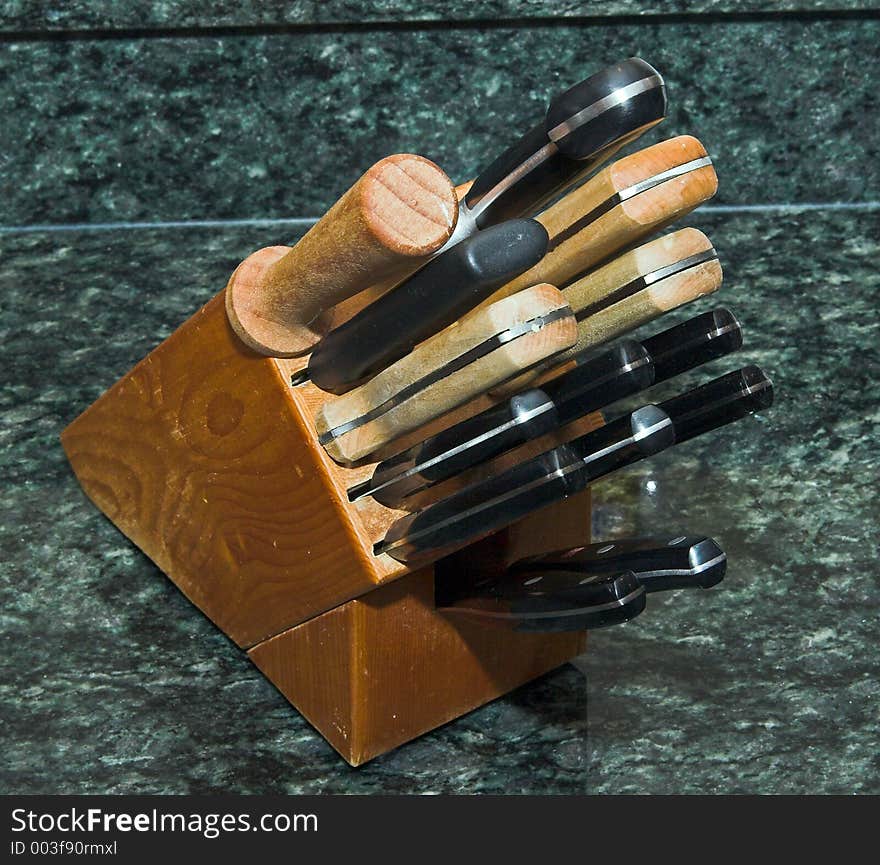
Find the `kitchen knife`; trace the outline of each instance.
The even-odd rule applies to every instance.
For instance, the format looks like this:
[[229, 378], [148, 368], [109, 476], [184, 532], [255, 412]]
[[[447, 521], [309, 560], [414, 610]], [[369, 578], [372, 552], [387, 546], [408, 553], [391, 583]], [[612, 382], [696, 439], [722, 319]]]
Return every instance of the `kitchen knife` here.
[[323, 404], [316, 414], [315, 423], [319, 440], [333, 459], [345, 463], [355, 462], [406, 433], [467, 402], [488, 389], [571, 345], [577, 335], [574, 318], [561, 293], [550, 285], [538, 285], [508, 298], [450, 327], [421, 344], [412, 352], [360, 387]]
[[720, 582], [725, 575], [727, 562], [726, 554], [714, 540], [705, 536], [676, 535], [670, 538], [649, 538], [621, 539], [531, 556], [515, 562], [508, 570], [508, 575], [533, 586], [540, 586], [542, 580], [534, 581], [537, 574], [562, 578], [562, 574], [586, 576], [604, 575], [609, 576], [624, 571], [632, 571], [648, 593], [688, 588], [708, 588]]
[[606, 168], [536, 217], [547, 228], [550, 238], [549, 251], [539, 263], [498, 290], [489, 300], [493, 301], [543, 280], [560, 286], [565, 286], [618, 251], [633, 244], [683, 216], [714, 195], [717, 188], [717, 179], [711, 160], [702, 144], [692, 136], [679, 136], [644, 149], [621, 159]]
[[700, 315], [649, 338], [642, 343], [627, 339], [600, 354], [579, 355], [574, 368], [536, 388], [529, 389], [443, 431], [380, 463], [369, 480], [349, 490], [349, 499], [354, 501], [369, 495], [389, 507], [404, 507], [406, 497], [434, 485], [530, 440], [535, 439], [578, 418], [661, 381], [737, 350], [742, 345], [742, 331], [735, 317], [727, 309], [719, 308]]
[[250, 348], [262, 354], [286, 358], [309, 352], [323, 334], [318, 318], [322, 312], [369, 285], [386, 278], [401, 279], [418, 268], [450, 239], [458, 216], [458, 199], [450, 179], [433, 162], [413, 154], [396, 154], [374, 164], [293, 247], [277, 246], [264, 248], [245, 259], [232, 276], [225, 293], [227, 314], [233, 330]]
[[461, 202], [457, 229], [446, 245], [451, 246], [475, 231], [507, 219], [534, 213], [556, 194], [599, 166], [622, 147], [664, 119], [667, 107], [665, 85], [658, 71], [643, 60], [634, 57], [604, 69], [551, 100], [545, 118], [515, 144], [496, 158], [473, 182]]
[[397, 560], [406, 563], [427, 556], [437, 557], [479, 539], [543, 506], [583, 491], [593, 480], [674, 444], [673, 425], [668, 415], [657, 407], [648, 405], [641, 408], [591, 432], [466, 488], [416, 513], [401, 517], [390, 527], [383, 541], [376, 545], [375, 554], [387, 553]]
[[579, 438], [497, 474], [484, 478], [421, 510], [397, 519], [374, 549], [375, 554], [387, 553], [402, 563], [438, 557], [473, 542], [546, 505], [579, 492], [597, 478], [676, 443], [680, 443], [773, 404], [772, 382], [757, 366], [747, 366], [657, 405], [645, 406]]
[[437, 611], [456, 617], [463, 617], [477, 623], [526, 632], [582, 631], [624, 623], [643, 612], [646, 602], [646, 589], [632, 572], [625, 571], [587, 576], [566, 572], [545, 574], [518, 578], [503, 574], [470, 586], [451, 583], [438, 578], [436, 592]]
[[339, 394], [350, 390], [407, 354], [419, 343], [453, 323], [513, 276], [533, 266], [546, 253], [548, 238], [546, 229], [533, 219], [514, 219], [480, 231], [434, 258], [408, 279], [379, 298], [323, 338], [311, 355], [306, 369], [291, 382], [296, 385], [308, 380], [323, 390]]

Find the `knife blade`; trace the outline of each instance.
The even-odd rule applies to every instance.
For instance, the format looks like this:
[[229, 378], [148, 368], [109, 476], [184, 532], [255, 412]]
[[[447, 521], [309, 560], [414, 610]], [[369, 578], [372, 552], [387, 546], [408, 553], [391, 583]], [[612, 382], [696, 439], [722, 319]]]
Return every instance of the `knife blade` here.
[[307, 367], [290, 382], [295, 386], [309, 380], [323, 390], [338, 394], [351, 390], [410, 352], [419, 343], [453, 323], [512, 277], [536, 264], [546, 252], [548, 240], [546, 229], [533, 219], [514, 219], [480, 231], [434, 258], [407, 280], [383, 295], [323, 338], [311, 355]]
[[437, 610], [448, 615], [465, 617], [478, 623], [523, 632], [552, 632], [589, 630], [623, 623], [640, 614], [646, 606], [646, 589], [632, 572], [623, 571], [587, 576], [565, 572], [514, 579], [504, 574], [467, 587], [438, 578], [436, 592]]
[[479, 539], [543, 506], [582, 491], [594, 480], [673, 444], [674, 434], [670, 417], [657, 407], [649, 404], [589, 433], [464, 489], [416, 513], [401, 517], [390, 527], [383, 540], [373, 549], [376, 554], [386, 553], [405, 564], [428, 555], [444, 554]]
[[550, 102], [544, 119], [492, 162], [473, 182], [461, 202], [456, 230], [446, 245], [450, 247], [475, 231], [507, 219], [533, 213], [554, 196], [603, 163], [622, 147], [664, 119], [667, 106], [665, 85], [660, 72], [640, 58], [633, 57], [602, 70], [565, 91]]
[[333, 459], [343, 463], [354, 463], [402, 435], [467, 402], [486, 390], [571, 345], [576, 335], [574, 317], [560, 292], [550, 285], [538, 285], [504, 300], [430, 338], [409, 354], [360, 387], [323, 404], [314, 417], [318, 440]]
[[575, 368], [534, 388], [522, 392], [379, 463], [369, 480], [350, 489], [348, 498], [353, 502], [369, 495], [388, 507], [404, 507], [406, 498], [529, 441], [561, 427], [581, 416], [610, 405], [620, 399], [739, 349], [742, 344], [742, 330], [736, 318], [727, 309], [717, 308], [668, 329], [640, 343], [626, 339], [605, 352], [577, 356]]
[[545, 281], [564, 287], [618, 251], [633, 244], [680, 218], [713, 196], [717, 188], [717, 177], [711, 160], [702, 144], [692, 136], [680, 136], [656, 144], [618, 160], [555, 203], [536, 217], [548, 230], [550, 241], [548, 252], [539, 263], [501, 288], [489, 298], [490, 302], [536, 282]]
[[645, 406], [581, 437], [502, 472], [479, 481], [415, 513], [398, 518], [374, 549], [375, 555], [386, 553], [405, 564], [449, 553], [487, 535], [544, 506], [572, 495], [616, 468], [633, 463], [674, 443], [681, 443], [773, 404], [773, 383], [759, 367], [749, 365], [655, 406]]
[[512, 563], [507, 574], [536, 587], [542, 582], [533, 579], [537, 574], [558, 577], [562, 574], [580, 575], [611, 575], [624, 571], [632, 571], [648, 593], [689, 588], [709, 588], [719, 583], [726, 573], [727, 557], [718, 543], [711, 538], [704, 536], [677, 535], [670, 538], [639, 538], [619, 539], [531, 556]]

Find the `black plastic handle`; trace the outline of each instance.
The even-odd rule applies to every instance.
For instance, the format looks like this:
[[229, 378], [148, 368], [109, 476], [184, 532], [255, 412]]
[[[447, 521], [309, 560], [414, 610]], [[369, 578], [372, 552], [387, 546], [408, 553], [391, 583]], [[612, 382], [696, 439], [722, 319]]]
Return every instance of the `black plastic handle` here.
[[646, 606], [646, 591], [633, 573], [624, 571], [619, 573], [598, 575], [587, 578], [580, 574], [564, 573], [549, 573], [545, 575], [528, 575], [518, 578], [504, 574], [469, 586], [447, 584], [442, 577], [437, 580], [436, 597], [438, 609], [449, 615], [462, 615], [486, 625], [518, 631], [549, 632], [589, 630], [623, 623], [640, 614]]
[[473, 484], [413, 514], [397, 519], [375, 550], [376, 554], [387, 553], [400, 562], [409, 562], [430, 554], [434, 556], [454, 550], [489, 534], [548, 504], [561, 500], [586, 488], [589, 483], [610, 472], [670, 446], [674, 441], [671, 420], [656, 406], [646, 406], [607, 425], [516, 466], [498, 475]]
[[323, 338], [309, 359], [308, 372], [310, 380], [321, 389], [334, 393], [343, 393], [368, 379], [411, 351], [415, 345], [450, 325], [508, 281], [536, 264], [545, 254], [548, 243], [547, 230], [535, 220], [518, 218], [473, 235], [434, 258], [407, 280], [381, 297]]
[[750, 365], [659, 404], [660, 408], [668, 414], [674, 424], [676, 443], [682, 443], [704, 433], [732, 422], [749, 414], [770, 407], [773, 401], [773, 383], [759, 367]]
[[736, 351], [742, 346], [743, 338], [741, 326], [733, 314], [725, 308], [717, 308], [692, 318], [647, 339], [642, 343], [653, 361], [656, 382], [664, 381], [689, 370]]
[[676, 535], [668, 538], [651, 538], [617, 539], [525, 558], [511, 565], [509, 573], [522, 581], [527, 574], [569, 573], [582, 575], [613, 574], [623, 570], [631, 570], [648, 593], [687, 588], [708, 588], [720, 582], [725, 575], [727, 561], [725, 552], [714, 540], [705, 536]]
[[544, 119], [479, 174], [463, 200], [466, 208], [477, 212], [476, 226], [483, 228], [504, 219], [536, 212], [544, 203], [610, 158], [616, 151], [665, 117], [667, 105], [664, 82], [656, 69], [638, 58], [631, 58], [600, 71], [553, 99]]

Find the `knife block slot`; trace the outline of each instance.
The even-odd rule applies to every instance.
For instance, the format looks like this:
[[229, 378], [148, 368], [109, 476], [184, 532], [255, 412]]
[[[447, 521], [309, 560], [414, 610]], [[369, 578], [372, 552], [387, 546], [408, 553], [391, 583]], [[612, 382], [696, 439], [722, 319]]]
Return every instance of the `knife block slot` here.
[[[337, 465], [318, 442], [312, 417], [327, 396], [310, 384], [292, 388], [290, 381], [308, 359], [273, 359], [245, 347], [229, 324], [221, 291], [65, 429], [61, 441], [86, 495], [171, 579], [190, 600], [247, 653], [255, 664], [352, 765], [357, 765], [454, 718], [567, 661], [584, 650], [584, 634], [519, 634], [454, 622], [434, 607], [434, 564], [411, 569], [384, 555], [374, 555], [373, 546], [401, 513], [369, 499], [350, 503], [347, 490], [373, 473], [374, 463], [351, 468]], [[448, 559], [444, 566], [490, 571], [519, 556], [589, 542], [589, 499], [586, 493], [535, 514]], [[397, 443], [398, 449], [489, 403], [485, 397]]]

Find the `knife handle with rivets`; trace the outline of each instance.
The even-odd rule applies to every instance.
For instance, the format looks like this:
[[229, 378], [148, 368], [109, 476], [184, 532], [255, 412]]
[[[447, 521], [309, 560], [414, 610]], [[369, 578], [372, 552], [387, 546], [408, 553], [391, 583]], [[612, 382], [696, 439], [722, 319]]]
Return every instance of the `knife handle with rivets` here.
[[670, 446], [675, 441], [669, 416], [655, 406], [644, 406], [636, 411], [574, 440], [517, 465], [500, 474], [471, 485], [415, 513], [399, 518], [390, 528], [375, 550], [377, 554], [387, 553], [396, 560], [407, 563], [426, 557], [444, 555], [490, 534], [540, 508], [581, 491], [596, 479]]
[[467, 402], [486, 390], [571, 345], [575, 338], [576, 326], [570, 309], [559, 291], [548, 285], [538, 285], [506, 299], [450, 327], [421, 344], [412, 352], [363, 385], [322, 405], [315, 418], [319, 440], [332, 458], [343, 463], [354, 463], [406, 433]]
[[489, 165], [473, 182], [462, 203], [462, 219], [457, 235], [472, 223], [474, 228], [482, 229], [502, 220], [533, 213], [556, 194], [605, 162], [621, 147], [657, 124], [665, 117], [667, 104], [664, 82], [657, 70], [643, 60], [634, 57], [608, 67], [570, 88], [551, 101], [544, 119]]
[[453, 323], [510, 278], [534, 265], [546, 252], [548, 239], [546, 229], [533, 219], [514, 219], [481, 231], [443, 252], [402, 283], [380, 297], [324, 337], [310, 356], [306, 374], [310, 381], [323, 390], [339, 394], [352, 389], [408, 353], [419, 343]]
[[648, 593], [688, 588], [708, 588], [720, 582], [726, 573], [727, 556], [715, 540], [704, 536], [675, 535], [665, 538], [649, 538], [619, 539], [531, 556], [515, 562], [507, 573], [520, 579], [529, 579], [526, 575], [571, 573], [585, 575], [614, 574], [624, 570], [632, 571]]
[[612, 574], [602, 574], [586, 577], [580, 574], [563, 573], [540, 576], [502, 574], [470, 585], [438, 576], [436, 583], [436, 603], [438, 611], [455, 618], [463, 617], [481, 625], [523, 632], [541, 633], [590, 630], [624, 623], [639, 615], [646, 607], [646, 591], [632, 572], [623, 571]]
[[537, 218], [547, 228], [550, 238], [549, 252], [538, 264], [500, 289], [489, 300], [494, 300], [537, 281], [549, 281], [553, 284], [565, 286], [615, 253], [680, 218], [714, 195], [717, 188], [717, 176], [703, 145], [692, 136], [681, 136], [659, 143], [618, 160], [544, 211]]
[[546, 389], [534, 388], [518, 394], [417, 444], [379, 464], [369, 482], [349, 492], [357, 499], [367, 494], [389, 507], [399, 507], [406, 496], [415, 491], [440, 482], [530, 440], [535, 439], [580, 416], [650, 385], [653, 380], [653, 368], [645, 350], [634, 341], [625, 341], [548, 384]]
[[397, 154], [377, 162], [348, 190], [293, 248], [282, 246], [267, 247], [253, 254], [238, 267], [226, 288], [226, 310], [234, 331], [249, 347], [263, 354], [281, 357], [297, 356], [308, 352], [323, 335], [315, 321], [322, 312], [376, 282], [388, 278], [400, 279], [415, 270], [450, 239], [458, 217], [458, 200], [451, 182], [443, 171], [431, 161], [411, 154]]

